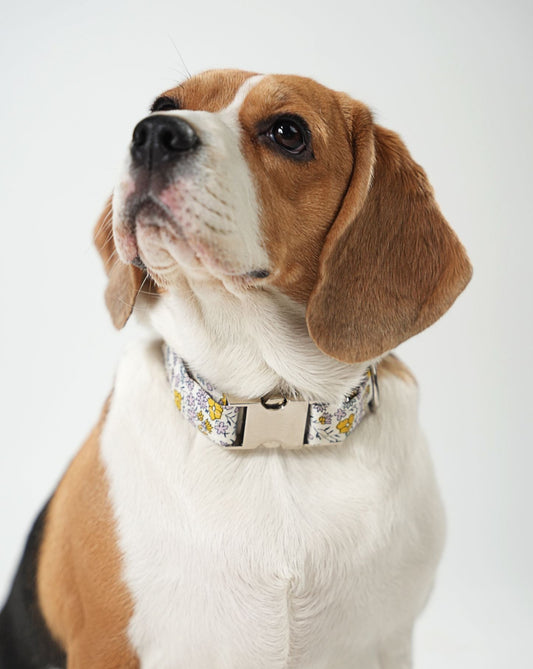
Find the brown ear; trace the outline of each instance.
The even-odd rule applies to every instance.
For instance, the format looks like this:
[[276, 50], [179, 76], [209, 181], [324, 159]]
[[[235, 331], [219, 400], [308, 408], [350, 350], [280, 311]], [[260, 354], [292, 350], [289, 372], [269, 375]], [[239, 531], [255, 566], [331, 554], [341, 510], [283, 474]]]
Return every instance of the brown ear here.
[[[329, 232], [321, 253], [317, 281], [308, 302], [306, 318], [310, 334], [319, 348], [333, 357], [348, 362], [359, 362], [377, 357], [432, 324], [448, 309], [470, 280], [472, 270], [464, 248], [441, 214], [424, 171], [414, 162], [402, 141], [396, 134], [376, 125], [362, 124], [360, 107], [356, 102], [354, 122], [355, 165], [351, 181], [339, 213]], [[364, 184], [370, 184], [365, 193]]]
[[94, 241], [103, 261], [105, 270], [109, 279], [105, 294], [105, 300], [114, 325], [118, 330], [124, 326], [132, 312], [137, 295], [145, 278], [144, 272], [135, 266], [123, 263], [118, 257], [113, 237], [112, 222], [112, 198], [109, 198], [103, 211], [94, 229]]

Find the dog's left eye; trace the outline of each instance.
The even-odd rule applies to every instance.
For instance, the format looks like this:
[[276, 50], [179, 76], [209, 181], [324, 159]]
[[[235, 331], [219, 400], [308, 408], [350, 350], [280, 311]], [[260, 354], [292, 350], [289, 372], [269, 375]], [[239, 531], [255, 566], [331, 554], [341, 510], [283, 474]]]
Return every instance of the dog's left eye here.
[[291, 117], [283, 117], [276, 120], [271, 127], [268, 133], [270, 139], [283, 149], [291, 154], [296, 155], [302, 154], [307, 149], [307, 143], [308, 131], [299, 120]]
[[177, 110], [180, 109], [179, 103], [174, 99], [167, 96], [161, 96], [155, 100], [150, 109], [151, 112], [157, 112]]

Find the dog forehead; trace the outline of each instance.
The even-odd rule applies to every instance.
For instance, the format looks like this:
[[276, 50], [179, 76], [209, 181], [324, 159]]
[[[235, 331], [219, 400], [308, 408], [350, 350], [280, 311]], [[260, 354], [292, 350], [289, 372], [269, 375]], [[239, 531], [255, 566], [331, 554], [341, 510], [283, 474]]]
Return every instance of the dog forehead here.
[[[294, 75], [272, 74], [259, 76], [252, 71], [229, 70], [210, 70], [194, 76], [163, 94], [177, 100], [182, 108], [195, 111], [219, 112], [235, 104], [236, 99], [240, 102], [240, 113], [249, 116], [267, 116], [276, 112], [290, 109], [294, 113], [317, 115], [317, 120], [326, 118], [334, 111], [339, 111], [339, 95], [334, 91], [309, 78]], [[239, 93], [244, 86], [246, 94], [239, 99]], [[255, 82], [246, 82], [253, 77]]]
[[273, 74], [264, 76], [250, 91], [245, 101], [245, 106], [248, 107], [252, 104], [281, 109], [290, 107], [298, 111], [298, 108], [315, 110], [316, 112], [327, 116], [331, 109], [336, 107], [336, 100], [338, 93], [320, 84], [312, 79], [294, 75]]
[[176, 100], [182, 108], [193, 111], [199, 111], [218, 112], [226, 108], [232, 103], [243, 84], [251, 77], [256, 75], [252, 72], [226, 69], [228, 70], [210, 70], [194, 76], [186, 80], [178, 86], [162, 94]]

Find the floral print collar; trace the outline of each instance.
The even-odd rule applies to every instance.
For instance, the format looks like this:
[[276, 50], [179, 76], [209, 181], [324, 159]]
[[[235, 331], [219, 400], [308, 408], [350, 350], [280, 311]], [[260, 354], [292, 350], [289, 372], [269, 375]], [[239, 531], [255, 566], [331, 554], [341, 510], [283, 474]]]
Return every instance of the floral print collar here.
[[290, 448], [324, 446], [341, 442], [352, 432], [369, 411], [374, 411], [378, 404], [378, 391], [376, 370], [374, 366], [369, 367], [361, 381], [341, 404], [313, 403], [271, 396], [245, 401], [235, 400], [222, 395], [207, 381], [199, 377], [194, 378], [187, 368], [185, 363], [166, 343], [163, 347], [166, 370], [175, 405], [190, 423], [217, 444], [227, 449], [246, 450], [260, 446]]

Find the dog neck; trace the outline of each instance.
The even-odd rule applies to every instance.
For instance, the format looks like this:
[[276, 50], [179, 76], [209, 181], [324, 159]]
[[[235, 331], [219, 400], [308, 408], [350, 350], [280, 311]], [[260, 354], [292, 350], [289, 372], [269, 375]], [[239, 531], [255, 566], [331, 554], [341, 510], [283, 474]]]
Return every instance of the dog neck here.
[[287, 397], [297, 396], [309, 402], [342, 402], [359, 383], [374, 360], [353, 364], [338, 361], [320, 351], [309, 336], [305, 320], [305, 306], [296, 303], [269, 286], [232, 295], [221, 285], [214, 282], [183, 280], [160, 295], [146, 312], [153, 328], [178, 356], [187, 362], [188, 367], [193, 374], [207, 379], [223, 394], [249, 398], [262, 397], [276, 391]]

